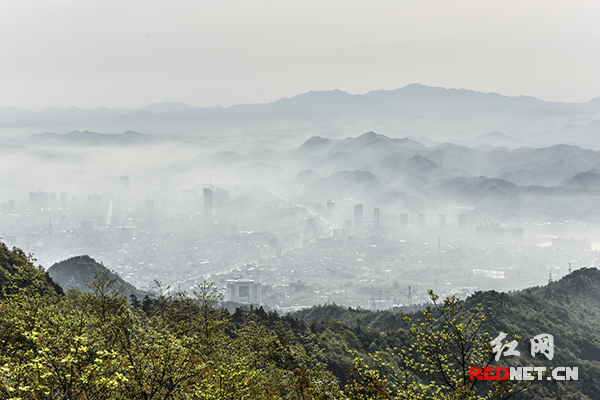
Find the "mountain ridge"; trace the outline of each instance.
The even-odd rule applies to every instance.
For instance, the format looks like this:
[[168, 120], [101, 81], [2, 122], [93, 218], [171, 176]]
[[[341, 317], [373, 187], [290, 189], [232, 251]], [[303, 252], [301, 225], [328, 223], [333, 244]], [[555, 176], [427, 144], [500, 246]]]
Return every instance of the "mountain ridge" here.
[[129, 298], [132, 294], [141, 300], [144, 296], [152, 294], [151, 293], [139, 290], [116, 274], [94, 259], [87, 255], [73, 257], [53, 264], [47, 271], [49, 276], [60, 284], [65, 290], [71, 288], [77, 288], [84, 292], [92, 291], [89, 285], [94, 281], [96, 275], [106, 273], [109, 279], [114, 279], [114, 289], [123, 288], [123, 294]]

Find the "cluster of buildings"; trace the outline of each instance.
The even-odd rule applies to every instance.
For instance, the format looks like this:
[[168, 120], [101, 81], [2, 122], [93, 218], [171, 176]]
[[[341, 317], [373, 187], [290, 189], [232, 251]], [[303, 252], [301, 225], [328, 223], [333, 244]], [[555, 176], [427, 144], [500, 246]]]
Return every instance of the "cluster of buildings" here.
[[487, 221], [476, 226], [476, 238], [477, 242], [488, 245], [492, 245], [504, 243], [508, 243], [523, 244], [523, 228], [516, 226], [505, 227], [497, 222]]
[[[31, 192], [20, 200], [11, 199], [0, 204], [0, 234], [4, 242], [32, 253], [44, 267], [75, 255], [87, 254], [108, 266], [140, 289], [148, 290], [156, 279], [173, 288], [189, 290], [204, 279], [215, 282], [220, 286], [228, 301], [244, 304], [263, 304], [285, 310], [315, 304], [331, 302], [376, 310], [406, 303], [406, 288], [423, 283], [442, 291], [464, 291], [464, 287], [476, 287], [488, 277], [508, 277], [517, 272], [499, 269], [509, 263], [513, 248], [526, 246], [522, 227], [505, 225], [491, 221], [468, 227], [466, 214], [435, 213], [434, 223], [427, 224], [432, 213], [407, 213], [392, 209], [363, 204], [350, 199], [329, 200], [320, 207], [305, 207], [256, 188], [246, 192], [204, 185], [176, 193], [147, 193], [131, 188], [129, 176], [120, 176], [118, 191], [83, 194], [87, 201], [81, 202], [64, 192]], [[553, 248], [571, 251], [590, 251], [590, 240], [556, 238], [552, 243]], [[525, 270], [514, 267], [528, 280], [534, 282], [541, 266]], [[469, 259], [477, 258], [498, 260], [497, 266], [473, 265]], [[514, 246], [497, 246], [509, 243]]]

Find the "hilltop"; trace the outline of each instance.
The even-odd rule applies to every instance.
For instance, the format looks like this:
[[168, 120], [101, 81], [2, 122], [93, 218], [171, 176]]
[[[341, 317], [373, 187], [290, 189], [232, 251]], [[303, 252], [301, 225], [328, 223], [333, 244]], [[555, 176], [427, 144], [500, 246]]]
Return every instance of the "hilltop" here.
[[108, 269], [101, 263], [86, 255], [71, 258], [54, 264], [48, 270], [48, 275], [66, 289], [71, 288], [77, 288], [85, 292], [90, 290], [87, 284], [93, 282], [95, 274], [99, 274], [106, 273], [110, 279], [114, 279], [116, 288], [123, 287], [123, 295], [130, 297], [133, 293], [139, 300], [150, 293], [139, 290]]

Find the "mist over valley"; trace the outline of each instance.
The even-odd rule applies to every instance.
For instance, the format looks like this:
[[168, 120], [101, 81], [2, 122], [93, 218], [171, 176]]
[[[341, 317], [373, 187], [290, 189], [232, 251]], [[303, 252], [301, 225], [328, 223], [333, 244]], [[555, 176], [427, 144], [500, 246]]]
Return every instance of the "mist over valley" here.
[[525, 96], [515, 97], [410, 84], [402, 89], [353, 95], [340, 91], [306, 93], [271, 103], [197, 109], [181, 103], [152, 104], [140, 110], [112, 109], [49, 109], [37, 112], [12, 108], [0, 108], [0, 233], [4, 242], [33, 254], [45, 269], [72, 256], [89, 255], [141, 290], [151, 291], [154, 279], [179, 290], [188, 290], [204, 279], [216, 282], [224, 292], [227, 279], [254, 280], [262, 284], [262, 304], [287, 311], [326, 302], [378, 310], [426, 301], [426, 289], [464, 297], [478, 290], [516, 290], [557, 280], [571, 270], [598, 264], [600, 175], [600, 103], [597, 98], [586, 103], [552, 103]]

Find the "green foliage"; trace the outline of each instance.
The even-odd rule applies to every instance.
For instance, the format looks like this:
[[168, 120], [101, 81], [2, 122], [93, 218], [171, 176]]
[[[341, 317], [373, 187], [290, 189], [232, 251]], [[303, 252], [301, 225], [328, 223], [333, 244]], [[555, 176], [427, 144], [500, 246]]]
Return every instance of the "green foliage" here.
[[[0, 247], [0, 278], [3, 282], [0, 300], [0, 399], [324, 399], [504, 399], [516, 394], [523, 399], [596, 399], [600, 390], [596, 377], [600, 371], [600, 273], [594, 269], [578, 271], [548, 286], [510, 295], [493, 292], [480, 292], [463, 302], [453, 297], [441, 300], [431, 292], [432, 307], [422, 312], [409, 314], [356, 310], [330, 305], [301, 311], [302, 319], [250, 306], [239, 308], [231, 315], [219, 305], [222, 297], [213, 283], [202, 282], [191, 295], [173, 291], [156, 281], [154, 297], [126, 296], [116, 278], [106, 271], [93, 274], [85, 290], [73, 289], [59, 297], [51, 281], [21, 250]], [[500, 331], [519, 334], [521, 354], [527, 353], [526, 340], [546, 331], [554, 335], [556, 353], [552, 364], [542, 358], [502, 358], [502, 365], [559, 365], [579, 367], [579, 382], [542, 382], [523, 392], [528, 386], [506, 381], [494, 384], [470, 380], [469, 367], [493, 365], [490, 341]]]
[[353, 357], [352, 366], [349, 371], [350, 375], [345, 386], [345, 391], [349, 399], [354, 400], [367, 400], [390, 399], [387, 380], [381, 376], [379, 370], [370, 368], [364, 364], [364, 359], [359, 357], [356, 351], [350, 351], [351, 356]]
[[508, 398], [528, 388], [533, 382], [521, 382], [499, 381], [484, 387], [488, 383], [477, 380], [470, 380], [470, 366], [476, 366], [482, 368], [489, 366], [493, 359], [492, 349], [489, 343], [492, 339], [489, 333], [483, 327], [486, 317], [481, 311], [482, 304], [478, 304], [472, 309], [461, 309], [459, 299], [453, 296], [445, 298], [441, 303], [439, 297], [429, 290], [433, 307], [415, 316], [403, 315], [411, 340], [408, 346], [380, 351], [369, 355], [370, 367], [352, 350], [353, 366], [346, 390], [351, 398], [364, 399], [480, 399], [495, 399]]
[[[395, 349], [394, 355], [397, 362], [402, 368], [401, 380], [395, 383], [405, 391], [410, 392], [441, 394], [447, 395], [465, 388], [472, 390], [478, 381], [470, 381], [469, 366], [487, 367], [492, 361], [490, 342], [492, 338], [481, 328], [486, 318], [481, 312], [481, 304], [466, 312], [460, 313], [458, 298], [453, 296], [445, 298], [441, 304], [438, 297], [430, 289], [429, 293], [436, 315], [430, 310], [423, 311], [421, 319], [415, 320], [407, 315], [403, 318], [414, 341], [407, 349]], [[413, 379], [413, 375], [421, 379]]]
[[295, 318], [309, 322], [316, 322], [324, 319], [329, 320], [335, 320], [350, 326], [354, 326], [359, 319], [363, 326], [369, 328], [396, 330], [404, 327], [404, 323], [400, 314], [392, 311], [374, 311], [358, 309], [354, 309], [350, 307], [345, 307], [334, 304], [327, 304], [325, 305], [318, 305], [298, 311], [293, 314]]
[[59, 284], [55, 282], [45, 273], [41, 267], [35, 267], [34, 263], [36, 260], [30, 255], [26, 255], [21, 249], [14, 247], [11, 251], [4, 243], [0, 242], [0, 298], [9, 293], [14, 293], [22, 289], [26, 288], [31, 292], [50, 295], [63, 294], [63, 291]]
[[106, 273], [96, 273], [87, 291], [72, 289], [63, 297], [43, 295], [24, 288], [8, 293], [0, 303], [0, 399], [179, 399], [335, 399], [340, 395], [336, 381], [307, 350], [311, 348], [294, 335], [279, 318], [269, 329], [257, 315], [250, 312], [238, 327], [232, 327], [228, 313], [217, 307], [221, 297], [213, 284], [205, 282], [199, 286], [192, 297], [182, 293], [169, 294], [167, 290], [161, 290], [148, 307], [148, 313], [131, 306], [119, 288], [115, 288], [115, 279]]

